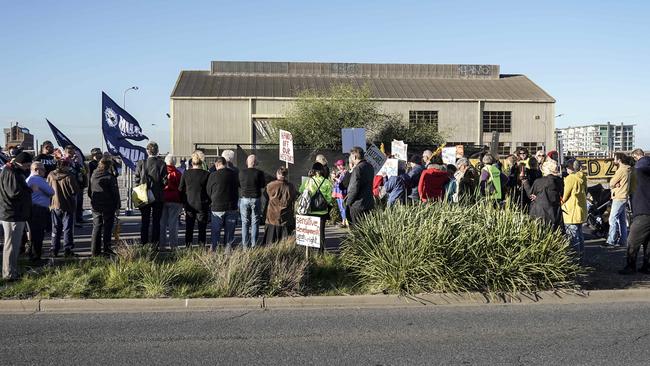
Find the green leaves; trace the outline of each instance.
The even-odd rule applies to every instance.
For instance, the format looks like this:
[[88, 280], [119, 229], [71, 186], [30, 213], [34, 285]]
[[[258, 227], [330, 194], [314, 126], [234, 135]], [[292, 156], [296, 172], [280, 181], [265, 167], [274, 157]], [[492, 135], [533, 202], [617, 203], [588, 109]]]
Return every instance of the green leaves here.
[[569, 249], [569, 243], [561, 233], [553, 231], [527, 215], [512, 208], [496, 209], [490, 203], [483, 202], [468, 206], [443, 203], [409, 206], [397, 206], [373, 213], [352, 230], [351, 234], [343, 243], [342, 260], [360, 280], [361, 284], [372, 290], [395, 293], [452, 292], [479, 291], [497, 293], [533, 292], [574, 286], [574, 280], [581, 271]]

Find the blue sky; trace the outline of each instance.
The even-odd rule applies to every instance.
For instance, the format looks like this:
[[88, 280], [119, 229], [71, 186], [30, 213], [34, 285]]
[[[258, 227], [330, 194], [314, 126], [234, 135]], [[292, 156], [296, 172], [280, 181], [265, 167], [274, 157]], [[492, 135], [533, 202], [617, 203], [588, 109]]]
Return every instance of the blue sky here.
[[47, 117], [85, 150], [100, 144], [101, 90], [105, 91], [121, 104], [123, 89], [136, 84], [140, 89], [127, 95], [127, 108], [139, 121], [150, 138], [158, 141], [163, 152], [169, 147], [169, 95], [181, 69], [208, 69], [210, 60], [302, 61], [500, 64], [502, 73], [523, 73], [557, 99], [556, 112], [565, 115], [557, 120], [558, 127], [595, 122], [636, 123], [636, 145], [650, 150], [650, 65], [650, 21], [650, 3], [642, 1], [402, 1], [329, 1], [325, 2], [273, 1], [3, 1], [0, 23], [0, 125], [7, 127], [10, 121], [17, 121], [32, 130], [40, 141], [52, 138], [43, 119]]

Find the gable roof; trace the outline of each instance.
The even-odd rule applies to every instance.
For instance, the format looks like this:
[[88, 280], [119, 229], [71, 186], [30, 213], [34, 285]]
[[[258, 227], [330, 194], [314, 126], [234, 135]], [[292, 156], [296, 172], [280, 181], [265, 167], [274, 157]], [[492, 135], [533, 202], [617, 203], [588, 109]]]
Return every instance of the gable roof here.
[[[240, 72], [217, 72], [213, 63], [213, 71], [181, 71], [171, 96], [172, 99], [196, 98], [268, 98], [289, 99], [296, 98], [300, 92], [309, 89], [324, 90], [337, 83], [347, 82], [359, 87], [367, 85], [377, 100], [425, 100], [448, 101], [517, 101], [554, 103], [556, 100], [524, 75], [494, 75], [483, 78], [442, 77], [418, 74], [417, 78], [403, 71], [400, 77], [390, 73], [385, 73], [381, 76], [362, 76], [358, 73], [342, 75], [325, 75], [321, 73], [259, 72], [244, 71]], [[436, 65], [400, 65], [411, 67]], [[317, 64], [321, 65], [339, 65], [337, 64]], [[350, 64], [354, 65], [372, 65], [370, 64]]]

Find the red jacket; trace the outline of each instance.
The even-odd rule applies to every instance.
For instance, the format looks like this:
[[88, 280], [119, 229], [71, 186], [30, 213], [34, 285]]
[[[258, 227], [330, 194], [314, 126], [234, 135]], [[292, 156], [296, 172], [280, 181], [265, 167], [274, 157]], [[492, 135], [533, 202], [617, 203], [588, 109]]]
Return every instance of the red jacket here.
[[442, 200], [445, 192], [445, 185], [450, 181], [449, 173], [431, 168], [422, 171], [418, 187], [419, 196], [423, 202], [430, 200]]
[[181, 178], [181, 173], [177, 170], [175, 166], [167, 165], [167, 183], [164, 188], [163, 192], [164, 202], [172, 202], [181, 203], [181, 195], [179, 189], [180, 182]]
[[384, 184], [384, 180], [383, 176], [379, 175], [375, 175], [373, 179], [373, 185], [372, 190], [373, 194], [375, 197], [379, 197], [380, 195], [381, 188]]

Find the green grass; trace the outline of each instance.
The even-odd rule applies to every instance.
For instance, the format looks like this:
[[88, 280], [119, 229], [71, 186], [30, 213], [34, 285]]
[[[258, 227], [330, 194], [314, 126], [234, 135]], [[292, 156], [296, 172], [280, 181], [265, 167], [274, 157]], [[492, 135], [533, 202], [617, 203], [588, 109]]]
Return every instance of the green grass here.
[[[149, 245], [120, 245], [116, 251], [118, 255], [115, 259], [95, 258], [74, 260], [58, 266], [48, 266], [27, 272], [20, 281], [6, 284], [0, 281], [0, 298], [100, 298], [227, 297], [287, 296], [319, 294], [336, 289], [346, 289], [349, 283], [341, 264], [333, 255], [327, 255], [328, 261], [305, 258], [304, 248], [296, 246], [292, 239], [275, 245], [248, 251], [234, 250], [230, 253], [221, 251], [211, 254], [199, 249], [177, 251], [166, 256], [157, 255]], [[313, 273], [327, 273], [337, 273], [329, 278], [319, 277], [314, 287], [311, 282]]]
[[574, 288], [576, 278], [582, 271], [569, 249], [569, 242], [562, 233], [554, 231], [526, 214], [512, 208], [495, 208], [489, 203], [482, 202], [470, 206], [441, 203], [411, 206], [399, 206], [381, 211], [375, 211], [355, 229], [343, 243], [342, 256], [343, 263], [359, 278], [360, 284], [372, 292], [404, 293], [411, 294], [429, 292], [457, 292], [475, 291], [498, 294]]

